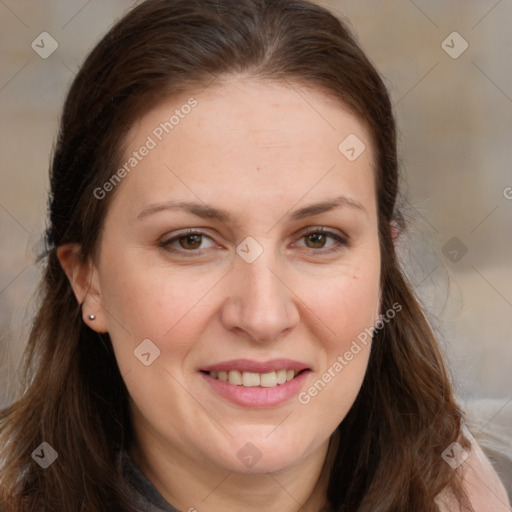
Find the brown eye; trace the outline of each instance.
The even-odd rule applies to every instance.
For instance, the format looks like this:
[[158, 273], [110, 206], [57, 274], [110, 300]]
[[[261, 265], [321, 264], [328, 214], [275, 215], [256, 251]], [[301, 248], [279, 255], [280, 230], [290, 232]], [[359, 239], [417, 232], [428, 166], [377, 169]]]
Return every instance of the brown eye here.
[[325, 255], [335, 253], [348, 246], [348, 240], [344, 237], [334, 232], [326, 230], [323, 228], [316, 228], [315, 230], [304, 233], [301, 237], [299, 247], [309, 249], [312, 254], [319, 255]]
[[310, 244], [306, 243], [307, 246], [314, 249], [323, 248], [326, 242], [326, 235], [323, 233], [313, 233], [306, 235], [304, 238], [312, 243]]
[[193, 249], [197, 249], [200, 247], [202, 240], [202, 235], [196, 234], [189, 234], [178, 239], [180, 245], [183, 249], [187, 249], [191, 250]]
[[184, 232], [179, 233], [170, 238], [162, 240], [159, 244], [159, 246], [169, 252], [183, 256], [199, 256], [203, 254], [205, 250], [212, 249], [215, 245], [212, 239], [207, 235], [199, 231]]

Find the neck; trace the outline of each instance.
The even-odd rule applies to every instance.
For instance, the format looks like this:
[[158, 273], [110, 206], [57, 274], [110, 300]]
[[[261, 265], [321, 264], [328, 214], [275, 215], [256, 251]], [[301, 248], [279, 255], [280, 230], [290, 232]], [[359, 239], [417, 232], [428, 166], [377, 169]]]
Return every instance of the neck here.
[[205, 464], [198, 464], [185, 454], [150, 443], [136, 443], [130, 450], [132, 457], [164, 498], [168, 502], [177, 509], [186, 511], [235, 512], [242, 510], [249, 512], [269, 511], [290, 512], [319, 512], [326, 504], [327, 486], [339, 439], [336, 431], [334, 435], [312, 454], [294, 467], [281, 472], [257, 474], [241, 474], [212, 468]]

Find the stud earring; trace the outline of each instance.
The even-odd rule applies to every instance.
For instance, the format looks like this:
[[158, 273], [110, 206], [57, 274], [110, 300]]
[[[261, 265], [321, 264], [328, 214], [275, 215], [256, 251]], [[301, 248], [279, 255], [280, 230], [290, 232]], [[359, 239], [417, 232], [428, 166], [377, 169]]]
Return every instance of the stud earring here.
[[94, 314], [89, 314], [88, 317], [88, 319], [92, 321], [96, 319], [94, 318], [96, 318]]

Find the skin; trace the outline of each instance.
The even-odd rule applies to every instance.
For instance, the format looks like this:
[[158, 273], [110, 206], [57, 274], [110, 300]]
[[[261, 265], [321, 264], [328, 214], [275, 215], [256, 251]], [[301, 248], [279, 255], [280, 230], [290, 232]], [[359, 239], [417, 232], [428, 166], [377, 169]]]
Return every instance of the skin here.
[[[108, 210], [96, 258], [82, 264], [76, 243], [63, 246], [57, 252], [83, 310], [84, 321], [97, 332], [108, 332], [129, 393], [135, 438], [130, 454], [166, 500], [180, 510], [239, 511], [317, 511], [326, 503], [326, 487], [337, 437], [334, 433], [358, 394], [367, 367], [369, 343], [306, 405], [295, 397], [276, 407], [252, 408], [235, 405], [211, 390], [198, 370], [204, 366], [241, 357], [261, 361], [285, 357], [306, 362], [311, 370], [301, 390], [307, 390], [378, 316], [380, 259], [371, 144], [365, 126], [342, 105], [315, 90], [239, 77], [227, 77], [195, 95], [198, 105], [118, 184]], [[466, 480], [471, 497], [484, 509], [490, 503], [505, 503], [504, 489], [496, 487], [496, 475], [475, 443]], [[136, 123], [125, 141], [125, 161], [144, 144], [155, 128], [191, 97], [185, 96], [165, 99]], [[147, 210], [170, 201], [192, 201], [226, 210], [233, 217], [231, 222], [199, 217], [179, 209]], [[296, 221], [289, 218], [290, 211], [342, 195], [359, 204], [360, 208], [346, 205]], [[367, 147], [355, 161], [349, 161], [337, 148], [348, 134], [355, 134]], [[239, 257], [235, 249], [248, 236], [252, 236], [264, 251], [252, 264]], [[134, 350], [147, 338], [159, 348], [161, 354], [147, 367], [134, 356]], [[172, 242], [179, 255], [161, 245], [187, 228], [195, 228], [206, 235], [190, 246], [183, 237]], [[341, 246], [328, 236], [320, 245], [305, 234], [320, 226], [344, 237], [347, 243]], [[250, 441], [262, 457], [254, 466], [246, 467], [236, 453]], [[452, 505], [442, 499], [442, 511], [452, 510]], [[488, 494], [491, 483], [496, 492]]]
[[[369, 344], [306, 406], [294, 397], [280, 406], [256, 409], [235, 405], [212, 391], [198, 370], [207, 365], [241, 357], [261, 361], [284, 357], [305, 362], [311, 370], [303, 387], [304, 391], [348, 349], [357, 335], [374, 324], [378, 316], [380, 261], [371, 147], [367, 130], [343, 105], [316, 91], [233, 76], [197, 95], [198, 106], [137, 165], [118, 187], [107, 214], [96, 261], [74, 267], [72, 247], [59, 253], [83, 305], [84, 319], [97, 332], [109, 332], [121, 372], [130, 394], [136, 442], [131, 451], [136, 461], [166, 499], [180, 510], [205, 507], [210, 511], [261, 510], [296, 511], [304, 504], [308, 510], [317, 510], [324, 504], [327, 470], [322, 473], [331, 437], [357, 396], [368, 364]], [[188, 99], [189, 95], [165, 100], [134, 125], [125, 143], [126, 159], [145, 142], [148, 135]], [[162, 210], [138, 217], [146, 208], [172, 200], [204, 203], [230, 212], [233, 222], [205, 219], [177, 209]], [[190, 256], [177, 240], [171, 245], [182, 252], [178, 255], [158, 245], [185, 228], [198, 228], [208, 236], [191, 248], [201, 256]], [[340, 196], [358, 203], [359, 208], [348, 204], [299, 220], [290, 220], [287, 215], [299, 208]], [[161, 355], [148, 367], [134, 358], [134, 349], [145, 339], [153, 340]], [[352, 163], [338, 149], [341, 140], [355, 133], [367, 149]], [[253, 263], [247, 263], [235, 250], [248, 235], [254, 238], [264, 251]], [[248, 441], [255, 445], [262, 458], [253, 467], [245, 467], [236, 454]], [[304, 235], [321, 226], [348, 241], [344, 245], [327, 236], [322, 243]]]

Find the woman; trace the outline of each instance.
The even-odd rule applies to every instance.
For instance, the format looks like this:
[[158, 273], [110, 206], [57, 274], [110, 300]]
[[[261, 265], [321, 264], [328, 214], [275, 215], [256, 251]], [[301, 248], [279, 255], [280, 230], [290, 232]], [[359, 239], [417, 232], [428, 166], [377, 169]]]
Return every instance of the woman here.
[[398, 183], [395, 125], [388, 94], [379, 76], [342, 23], [324, 9], [301, 0], [148, 0], [131, 11], [96, 46], [76, 77], [66, 101], [52, 164], [47, 263], [40, 304], [26, 354], [26, 387], [21, 398], [0, 415], [2, 456], [0, 508], [5, 512], [37, 510], [74, 511], [208, 510], [404, 511], [509, 510], [505, 491], [479, 448], [462, 426], [462, 417], [432, 331], [399, 267], [394, 246], [404, 227], [397, 203]]

